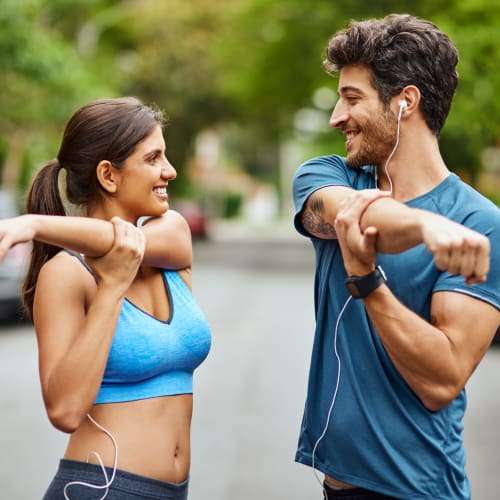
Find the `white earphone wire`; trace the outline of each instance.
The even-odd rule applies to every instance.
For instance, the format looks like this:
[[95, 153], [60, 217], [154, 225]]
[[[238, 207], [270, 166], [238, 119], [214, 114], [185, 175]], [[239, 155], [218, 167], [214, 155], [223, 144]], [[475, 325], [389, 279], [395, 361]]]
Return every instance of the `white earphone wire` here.
[[[331, 417], [336, 400], [339, 388], [341, 371], [341, 362], [337, 347], [337, 338], [340, 321], [352, 297], [353, 296], [349, 296], [343, 306], [340, 312], [336, 322], [334, 334], [334, 352], [338, 363], [337, 378], [332, 398], [327, 415], [325, 426], [321, 434], [314, 445], [312, 453], [312, 469], [316, 479], [322, 488], [326, 499], [327, 495], [322, 482], [317, 473], [315, 466], [315, 458], [316, 450], [320, 442], [325, 436], [328, 429]], [[387, 159], [385, 165], [384, 169], [390, 185], [390, 191], [392, 194], [393, 186], [388, 170], [388, 165], [396, 151], [399, 144], [400, 134], [400, 124], [403, 110], [407, 107], [406, 101], [401, 101], [398, 114], [397, 123], [397, 129], [396, 142], [393, 149]], [[376, 169], [375, 172], [375, 185], [378, 186], [378, 174]]]
[[339, 388], [341, 371], [341, 362], [337, 347], [338, 328], [344, 312], [353, 296], [349, 296], [343, 306], [340, 312], [336, 322], [334, 334], [334, 352], [338, 365], [336, 382], [332, 398], [327, 415], [325, 426], [321, 434], [314, 445], [312, 453], [312, 469], [316, 479], [322, 488], [326, 497], [326, 492], [315, 468], [315, 456], [317, 447], [326, 434], [336, 400]]
[[[118, 455], [118, 446], [116, 441], [112, 434], [106, 429], [94, 420], [90, 414], [87, 414], [88, 419], [98, 428], [110, 438], [114, 447], [114, 461], [113, 470], [110, 480], [109, 478], [101, 457], [98, 452], [92, 451], [89, 454], [96, 456], [103, 473], [105, 480], [105, 484], [101, 485], [97, 485], [81, 481], [72, 481], [67, 483], [64, 488], [64, 496], [66, 500], [71, 500], [67, 492], [67, 487], [74, 485], [79, 485], [94, 489], [105, 489], [104, 495], [99, 500], [104, 500], [108, 494], [109, 488], [113, 482], [116, 474]], [[88, 463], [88, 456], [87, 461]]]
[[[396, 142], [393, 149], [387, 159], [384, 167], [385, 173], [388, 179], [390, 189], [389, 190], [392, 195], [393, 190], [393, 186], [391, 178], [388, 171], [388, 167], [389, 163], [396, 151], [398, 147], [400, 138], [400, 127], [401, 119], [403, 111], [407, 106], [406, 101], [400, 101], [400, 104], [397, 121], [397, 129]], [[376, 185], [378, 185], [378, 176], [376, 176]]]

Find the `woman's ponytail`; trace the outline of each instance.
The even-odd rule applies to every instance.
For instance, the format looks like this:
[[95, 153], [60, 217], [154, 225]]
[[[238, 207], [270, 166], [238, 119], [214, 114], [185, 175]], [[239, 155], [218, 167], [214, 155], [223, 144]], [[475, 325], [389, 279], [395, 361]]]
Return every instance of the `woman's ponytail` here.
[[[36, 175], [32, 183], [26, 199], [26, 211], [31, 214], [54, 215], [66, 215], [65, 209], [60, 195], [59, 186], [59, 173], [61, 166], [57, 158], [46, 163]], [[33, 240], [32, 245], [31, 258], [27, 274], [23, 284], [22, 291], [23, 302], [31, 320], [33, 320], [33, 309], [34, 295], [38, 276], [43, 265], [46, 262], [61, 249], [58, 247]]]

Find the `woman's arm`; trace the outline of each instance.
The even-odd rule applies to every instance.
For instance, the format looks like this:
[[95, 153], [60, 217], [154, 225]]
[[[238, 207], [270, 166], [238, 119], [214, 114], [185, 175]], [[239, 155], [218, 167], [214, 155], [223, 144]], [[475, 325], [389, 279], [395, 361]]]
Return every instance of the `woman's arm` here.
[[[77, 429], [94, 402], [101, 383], [123, 298], [136, 274], [142, 258], [144, 247], [144, 236], [137, 228], [122, 221], [114, 220], [116, 235], [112, 248], [107, 255], [91, 262], [94, 271], [98, 277], [97, 291], [92, 276], [80, 265], [75, 265], [75, 259], [64, 253], [58, 254], [42, 268], [36, 290], [34, 308], [34, 320], [39, 348], [39, 363], [42, 391], [48, 416], [55, 427], [65, 432], [72, 432]], [[88, 296], [93, 297], [87, 305]]]
[[113, 227], [111, 222], [93, 218], [85, 217], [58, 216], [27, 214], [21, 216], [0, 221], [0, 260], [3, 259], [8, 249], [17, 243], [35, 240], [62, 248], [67, 248], [91, 257], [99, 257], [104, 255], [111, 249], [113, 241]]
[[[89, 257], [100, 257], [106, 254], [111, 248], [113, 241], [113, 228], [111, 222], [95, 218], [86, 217], [56, 216], [29, 214], [10, 219], [0, 220], [0, 261], [3, 259], [9, 248], [17, 243], [35, 240], [62, 248], [70, 249]], [[144, 264], [153, 267], [177, 269], [189, 268], [192, 263], [192, 250], [191, 237], [188, 225], [182, 216], [176, 212], [170, 211], [163, 216], [148, 220], [141, 228], [146, 237], [146, 248], [144, 256]]]
[[170, 209], [167, 213], [160, 217], [153, 218], [146, 221], [141, 227], [146, 237], [146, 247], [144, 259], [144, 264], [153, 267], [173, 269], [184, 269], [192, 267], [192, 242], [190, 229], [185, 219], [177, 212]]

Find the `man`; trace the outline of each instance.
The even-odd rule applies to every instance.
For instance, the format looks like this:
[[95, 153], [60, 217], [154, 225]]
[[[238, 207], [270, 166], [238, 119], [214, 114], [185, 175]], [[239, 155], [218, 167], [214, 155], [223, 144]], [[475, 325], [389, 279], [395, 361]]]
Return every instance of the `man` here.
[[315, 298], [316, 326], [307, 397], [296, 460], [324, 472], [324, 498], [470, 499], [462, 437], [462, 419], [466, 404], [464, 386], [488, 348], [500, 321], [500, 210], [449, 171], [440, 154], [438, 141], [457, 83], [457, 50], [447, 36], [431, 23], [406, 15], [390, 15], [383, 19], [349, 23], [348, 28], [334, 35], [328, 44], [326, 67], [330, 71], [339, 71], [338, 99], [329, 123], [346, 134], [347, 159], [334, 155], [309, 160], [298, 169], [294, 180], [295, 224], [298, 231], [311, 238], [316, 254]]

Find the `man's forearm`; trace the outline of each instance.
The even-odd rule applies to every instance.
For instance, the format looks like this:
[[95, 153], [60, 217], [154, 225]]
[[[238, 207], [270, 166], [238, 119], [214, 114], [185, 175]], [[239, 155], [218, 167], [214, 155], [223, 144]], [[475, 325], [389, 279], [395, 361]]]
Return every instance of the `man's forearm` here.
[[377, 228], [377, 240], [376, 244], [377, 252], [388, 254], [397, 254], [414, 247], [423, 242], [423, 238], [422, 227], [426, 219], [435, 218], [440, 217], [435, 214], [422, 210], [409, 207], [390, 198], [379, 198], [369, 205], [362, 217], [360, 223], [363, 232], [367, 227], [373, 226]]

